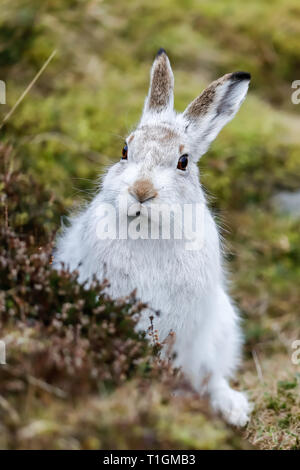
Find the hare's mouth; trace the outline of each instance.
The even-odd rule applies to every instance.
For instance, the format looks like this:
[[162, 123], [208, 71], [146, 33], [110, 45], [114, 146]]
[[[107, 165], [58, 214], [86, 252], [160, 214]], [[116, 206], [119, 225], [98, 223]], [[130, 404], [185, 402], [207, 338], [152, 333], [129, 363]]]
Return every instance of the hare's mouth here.
[[134, 203], [129, 206], [127, 212], [127, 216], [130, 218], [135, 218], [141, 215], [142, 209], [141, 204], [139, 203]]
[[140, 210], [139, 212], [138, 210], [136, 213], [132, 215], [128, 215], [129, 220], [130, 219], [134, 219], [140, 216], [141, 214]]
[[138, 217], [146, 218], [147, 219], [151, 218], [151, 207], [153, 206], [148, 205], [138, 202], [137, 202], [128, 206], [127, 211], [127, 215], [129, 219], [134, 219]]

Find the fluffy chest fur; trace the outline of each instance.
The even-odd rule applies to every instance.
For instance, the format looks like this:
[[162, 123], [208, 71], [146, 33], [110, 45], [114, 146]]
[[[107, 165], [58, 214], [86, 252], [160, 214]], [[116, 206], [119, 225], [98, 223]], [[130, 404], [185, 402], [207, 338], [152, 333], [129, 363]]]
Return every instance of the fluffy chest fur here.
[[[62, 262], [72, 269], [79, 269], [81, 283], [90, 279], [95, 275], [100, 281], [105, 277], [109, 280], [110, 284], [107, 292], [114, 297], [125, 296], [136, 289], [138, 298], [160, 313], [156, 320], [156, 325], [159, 329], [161, 338], [165, 337], [171, 329], [175, 331], [181, 331], [185, 324], [185, 318], [189, 317], [191, 325], [204, 315], [206, 295], [216, 283], [220, 282], [221, 273], [218, 234], [215, 224], [208, 210], [205, 215], [205, 230], [202, 248], [198, 251], [190, 251], [186, 249], [184, 240], [129, 240], [99, 240], [96, 235], [96, 226], [97, 220], [94, 215], [94, 211], [91, 209], [76, 218], [63, 237], [59, 241], [55, 258], [56, 267]], [[141, 324], [141, 328], [147, 328], [149, 324], [149, 312], [145, 311]], [[198, 308], [202, 301], [202, 311]]]

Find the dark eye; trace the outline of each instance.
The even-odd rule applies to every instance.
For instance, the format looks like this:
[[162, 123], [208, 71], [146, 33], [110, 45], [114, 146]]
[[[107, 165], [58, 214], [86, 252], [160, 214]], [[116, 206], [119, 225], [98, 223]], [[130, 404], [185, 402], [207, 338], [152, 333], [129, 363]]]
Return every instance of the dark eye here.
[[122, 150], [122, 160], [127, 160], [128, 149], [128, 145], [126, 144], [125, 144]]
[[186, 170], [188, 163], [188, 156], [189, 155], [185, 154], [183, 155], [179, 158], [177, 168], [184, 171]]

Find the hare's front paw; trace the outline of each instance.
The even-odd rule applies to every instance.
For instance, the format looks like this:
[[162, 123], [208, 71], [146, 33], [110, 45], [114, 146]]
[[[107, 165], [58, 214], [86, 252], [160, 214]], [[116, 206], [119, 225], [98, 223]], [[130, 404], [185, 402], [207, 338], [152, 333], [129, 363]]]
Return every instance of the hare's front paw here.
[[241, 392], [231, 389], [229, 386], [220, 390], [212, 396], [211, 403], [213, 408], [216, 412], [220, 412], [225, 420], [230, 424], [238, 427], [242, 427], [246, 425], [249, 420], [249, 416], [252, 410], [253, 406], [249, 403], [247, 398], [245, 394]]

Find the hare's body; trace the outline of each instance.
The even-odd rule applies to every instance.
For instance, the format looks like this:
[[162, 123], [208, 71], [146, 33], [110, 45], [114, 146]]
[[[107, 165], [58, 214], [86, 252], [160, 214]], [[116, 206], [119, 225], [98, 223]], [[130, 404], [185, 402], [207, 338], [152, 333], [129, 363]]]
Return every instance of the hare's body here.
[[[166, 54], [162, 51], [157, 57], [152, 70], [150, 90], [140, 125], [128, 138], [122, 161], [112, 166], [103, 180], [102, 189], [86, 209], [72, 219], [71, 224], [59, 240], [55, 256], [55, 267], [59, 268], [62, 262], [71, 269], [79, 269], [81, 282], [87, 281], [95, 275], [100, 281], [105, 277], [110, 280], [109, 293], [114, 297], [126, 296], [136, 288], [138, 297], [152, 308], [160, 312], [159, 316], [154, 316], [154, 327], [158, 330], [160, 339], [165, 340], [171, 329], [175, 334], [176, 365], [180, 366], [197, 391], [210, 393], [213, 408], [221, 412], [228, 421], [237, 425], [243, 425], [248, 421], [249, 406], [245, 396], [229, 387], [228, 382], [239, 362], [241, 338], [238, 317], [225, 290], [218, 232], [214, 221], [206, 205], [205, 199], [199, 180], [198, 169], [195, 163], [219, 130], [237, 110], [247, 91], [249, 76], [241, 73], [228, 75], [214, 84], [187, 108], [183, 115], [176, 115], [173, 110], [173, 77]], [[201, 245], [198, 249], [187, 249], [186, 238], [152, 239], [112, 237], [99, 237], [99, 209], [103, 204], [112, 206], [120, 211], [117, 216], [118, 223], [125, 214], [127, 228], [132, 220], [145, 220], [150, 217], [145, 210], [151, 207], [158, 208], [162, 204], [202, 206]], [[149, 313], [146, 309], [138, 326], [146, 330], [149, 326]], [[127, 202], [120, 210], [120, 199]], [[186, 159], [191, 161], [187, 167]]]

